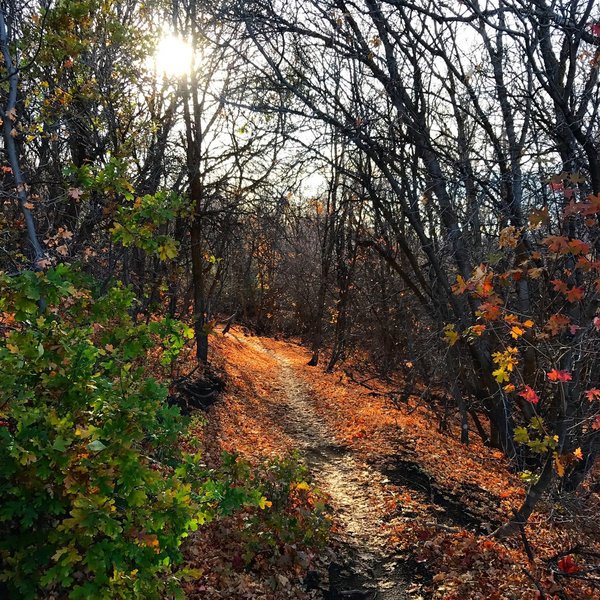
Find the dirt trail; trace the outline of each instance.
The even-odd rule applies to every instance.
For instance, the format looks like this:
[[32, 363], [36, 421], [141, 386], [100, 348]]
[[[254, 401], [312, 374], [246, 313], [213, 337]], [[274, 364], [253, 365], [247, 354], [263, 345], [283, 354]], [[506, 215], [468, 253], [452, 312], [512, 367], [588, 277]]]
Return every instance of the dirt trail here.
[[276, 383], [273, 389], [277, 402], [273, 418], [294, 441], [296, 447], [306, 461], [317, 484], [329, 495], [340, 525], [340, 540], [345, 550], [330, 567], [330, 598], [375, 598], [383, 600], [394, 600], [412, 597], [405, 590], [408, 584], [400, 567], [386, 550], [383, 523], [378, 516], [383, 514], [380, 490], [383, 476], [353, 454], [351, 449], [336, 444], [334, 432], [324, 423], [313, 407], [311, 391], [298, 375], [288, 359], [263, 345], [258, 338], [237, 338], [257, 352], [268, 354], [276, 367]]

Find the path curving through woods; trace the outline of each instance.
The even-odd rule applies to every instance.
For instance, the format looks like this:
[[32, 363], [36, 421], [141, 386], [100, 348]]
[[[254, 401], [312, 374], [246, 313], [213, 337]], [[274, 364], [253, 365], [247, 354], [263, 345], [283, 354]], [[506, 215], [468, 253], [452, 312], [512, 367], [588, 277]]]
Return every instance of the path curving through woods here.
[[356, 455], [350, 448], [336, 444], [334, 433], [314, 409], [314, 397], [308, 385], [297, 374], [289, 359], [264, 345], [260, 339], [255, 337], [237, 338], [253, 352], [267, 355], [273, 364], [275, 381], [272, 389], [274, 397], [273, 410], [277, 413], [271, 416], [291, 439], [310, 469], [316, 484], [328, 494], [338, 522], [340, 552], [329, 568], [329, 589], [324, 595], [331, 600], [340, 598], [395, 600], [413, 597], [405, 591], [410, 584], [402, 567], [387, 550], [382, 518], [384, 513], [380, 490], [385, 478]]

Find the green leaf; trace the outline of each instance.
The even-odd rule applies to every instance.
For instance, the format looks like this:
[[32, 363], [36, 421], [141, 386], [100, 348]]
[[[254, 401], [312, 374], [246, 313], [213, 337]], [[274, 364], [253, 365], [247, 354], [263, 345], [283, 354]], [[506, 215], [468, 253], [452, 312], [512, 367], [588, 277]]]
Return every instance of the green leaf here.
[[59, 435], [59, 436], [56, 437], [52, 447], [56, 450], [61, 451], [59, 452], [64, 452], [71, 443], [71, 440], [68, 440]]
[[90, 451], [95, 452], [99, 452], [105, 449], [107, 447], [99, 440], [94, 440], [87, 445], [87, 449]]
[[163, 242], [158, 248], [158, 253], [160, 260], [172, 259], [176, 257], [178, 253], [176, 242], [173, 240], [168, 239]]
[[516, 427], [514, 433], [514, 441], [518, 443], [525, 443], [529, 442], [529, 435], [528, 430], [524, 427]]

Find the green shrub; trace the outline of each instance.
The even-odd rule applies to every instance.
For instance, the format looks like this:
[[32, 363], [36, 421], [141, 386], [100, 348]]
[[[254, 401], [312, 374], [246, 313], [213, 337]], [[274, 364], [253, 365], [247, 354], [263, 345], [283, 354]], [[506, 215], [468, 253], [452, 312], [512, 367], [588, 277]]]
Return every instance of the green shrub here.
[[258, 557], [272, 564], [306, 567], [308, 553], [323, 547], [328, 541], [331, 525], [331, 514], [324, 494], [311, 483], [308, 469], [296, 452], [286, 457], [273, 459], [253, 468], [244, 460], [235, 455], [225, 455], [221, 474], [216, 478], [226, 482], [227, 495], [221, 505], [226, 507], [239, 505], [239, 497], [251, 498], [258, 508], [251, 508], [243, 514], [244, 525], [239, 529], [245, 548], [243, 558], [246, 565], [251, 566]]
[[177, 409], [165, 404], [166, 387], [146, 375], [148, 350], [158, 353], [157, 360], [170, 361], [188, 330], [175, 322], [135, 324], [129, 316], [134, 300], [129, 290], [116, 286], [99, 296], [89, 281], [62, 265], [45, 274], [28, 272], [13, 278], [0, 274], [0, 325], [4, 330], [0, 346], [0, 578], [13, 598], [33, 598], [50, 591], [71, 598], [166, 598], [178, 588], [178, 574], [172, 567], [180, 561], [180, 541], [203, 517], [192, 498], [192, 486], [184, 481], [187, 469], [175, 443], [184, 425]]
[[196, 444], [178, 410], [165, 402], [167, 388], [147, 373], [168, 366], [193, 332], [182, 324], [168, 319], [136, 324], [131, 317], [135, 301], [131, 291], [118, 285], [98, 294], [92, 281], [62, 265], [43, 273], [26, 272], [14, 278], [0, 273], [0, 325], [4, 334], [0, 342], [0, 590], [6, 585], [11, 598], [35, 598], [46, 595], [78, 599], [182, 597], [180, 579], [196, 574], [176, 566], [183, 560], [179, 546], [190, 530], [218, 515], [229, 515], [241, 507], [248, 565], [258, 553], [273, 559], [325, 540], [328, 523], [322, 498], [306, 483], [307, 471], [295, 457], [268, 463], [256, 470], [235, 455], [226, 455], [222, 469], [208, 473], [198, 456], [180, 452], [182, 443], [193, 449]]

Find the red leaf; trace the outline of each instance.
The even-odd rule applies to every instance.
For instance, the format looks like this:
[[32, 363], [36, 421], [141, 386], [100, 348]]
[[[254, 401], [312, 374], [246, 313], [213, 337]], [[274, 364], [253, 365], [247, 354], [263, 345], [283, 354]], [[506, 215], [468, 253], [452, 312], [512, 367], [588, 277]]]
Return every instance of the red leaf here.
[[535, 391], [529, 385], [525, 385], [523, 391], [517, 394], [522, 397], [529, 402], [536, 405], [539, 401], [539, 397]]
[[572, 555], [568, 555], [558, 560], [558, 568], [563, 572], [569, 574], [576, 573], [581, 569], [577, 565]]
[[571, 381], [572, 377], [570, 373], [566, 371], [553, 369], [547, 373], [548, 379], [555, 382], [564, 382]]
[[555, 279], [550, 281], [552, 282], [554, 291], [560, 292], [566, 294], [568, 290], [567, 283], [562, 280], [558, 279]]
[[548, 321], [545, 327], [551, 331], [552, 335], [557, 335], [570, 323], [570, 319], [568, 316], [558, 313], [551, 316]]
[[591, 388], [584, 393], [586, 397], [590, 402], [597, 399], [600, 400], [600, 389], [595, 388]]
[[568, 238], [564, 236], [548, 236], [542, 241], [548, 248], [550, 252], [559, 253], [565, 253], [569, 251], [568, 242]]
[[591, 25], [591, 28], [593, 35], [598, 36], [600, 36], [600, 23], [595, 23]]
[[567, 300], [572, 303], [580, 301], [585, 295], [585, 291], [582, 287], [574, 287], [567, 291], [565, 294]]

